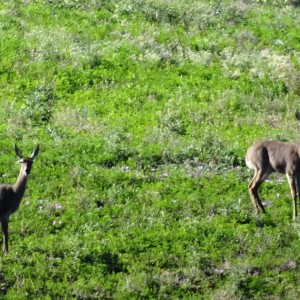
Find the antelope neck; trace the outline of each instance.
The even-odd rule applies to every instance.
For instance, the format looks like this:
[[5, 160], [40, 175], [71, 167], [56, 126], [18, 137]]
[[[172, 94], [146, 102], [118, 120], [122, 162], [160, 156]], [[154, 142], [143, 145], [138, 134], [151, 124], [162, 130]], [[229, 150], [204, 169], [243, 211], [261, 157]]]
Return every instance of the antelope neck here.
[[17, 197], [22, 198], [24, 194], [26, 186], [27, 180], [28, 175], [25, 175], [23, 170], [21, 170], [18, 176], [17, 180], [13, 186], [13, 187], [14, 192], [19, 196]]

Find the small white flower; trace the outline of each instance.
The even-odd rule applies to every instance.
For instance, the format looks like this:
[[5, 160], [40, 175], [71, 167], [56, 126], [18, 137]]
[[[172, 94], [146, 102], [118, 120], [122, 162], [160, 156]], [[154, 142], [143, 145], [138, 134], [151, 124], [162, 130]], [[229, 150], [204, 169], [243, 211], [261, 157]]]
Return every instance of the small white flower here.
[[62, 209], [63, 207], [63, 206], [57, 203], [55, 205], [55, 209]]

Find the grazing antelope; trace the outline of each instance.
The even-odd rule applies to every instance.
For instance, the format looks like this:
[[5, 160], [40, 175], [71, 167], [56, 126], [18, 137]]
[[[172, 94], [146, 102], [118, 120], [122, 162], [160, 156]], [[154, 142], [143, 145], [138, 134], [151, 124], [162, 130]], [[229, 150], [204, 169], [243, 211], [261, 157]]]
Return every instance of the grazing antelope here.
[[29, 158], [24, 158], [21, 153], [16, 144], [15, 146], [15, 151], [20, 160], [21, 165], [20, 170], [18, 177], [16, 181], [13, 185], [0, 184], [0, 220], [2, 228], [3, 236], [3, 250], [6, 254], [8, 251], [8, 224], [10, 215], [16, 211], [19, 206], [25, 191], [28, 176], [31, 170], [34, 158], [36, 157], [39, 151], [39, 144]]
[[[257, 211], [261, 210], [266, 213], [265, 209], [258, 195], [258, 190], [263, 182], [271, 173], [276, 172], [286, 174], [291, 191], [293, 202], [293, 221], [297, 216], [297, 198], [300, 198], [299, 192], [300, 190], [300, 144], [293, 144], [275, 141], [262, 140], [256, 143], [248, 148], [246, 155], [246, 164], [250, 169], [254, 169], [254, 175], [248, 187], [248, 188], [252, 202]], [[295, 115], [300, 123], [300, 115], [297, 109]]]

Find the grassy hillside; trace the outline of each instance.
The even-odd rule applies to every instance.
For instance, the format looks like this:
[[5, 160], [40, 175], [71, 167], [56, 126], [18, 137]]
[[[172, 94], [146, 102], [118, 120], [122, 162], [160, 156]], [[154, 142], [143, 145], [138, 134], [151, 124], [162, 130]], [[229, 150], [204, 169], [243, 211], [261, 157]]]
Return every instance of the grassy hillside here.
[[300, 261], [300, 220], [292, 221], [292, 206], [289, 188], [284, 178], [275, 175], [261, 187], [261, 195], [267, 206], [268, 216], [257, 216], [254, 211], [246, 188], [252, 174], [245, 168], [244, 157], [247, 147], [258, 139], [299, 140], [299, 128], [294, 116], [294, 108], [300, 108], [300, 47], [299, 38], [300, 18], [299, 1], [235, 1], [157, 0], [135, 1], [131, 0], [15, 1], [0, 2], [0, 136], [0, 182], [14, 183], [19, 169], [13, 147], [15, 141], [24, 154], [29, 155], [38, 142], [42, 148], [32, 170], [25, 196], [19, 209], [12, 217], [9, 226], [10, 252], [0, 258], [0, 299], [296, 299], [300, 297], [299, 279]]

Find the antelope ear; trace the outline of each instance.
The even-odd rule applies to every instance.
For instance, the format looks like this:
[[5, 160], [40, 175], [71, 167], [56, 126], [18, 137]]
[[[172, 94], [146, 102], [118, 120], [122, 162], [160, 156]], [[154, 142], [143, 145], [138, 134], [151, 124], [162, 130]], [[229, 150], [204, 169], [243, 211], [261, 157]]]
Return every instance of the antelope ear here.
[[34, 159], [37, 155], [39, 152], [39, 143], [36, 148], [31, 155], [31, 159]]
[[23, 157], [21, 152], [15, 143], [15, 150], [16, 154], [19, 158], [20, 159], [24, 158]]

